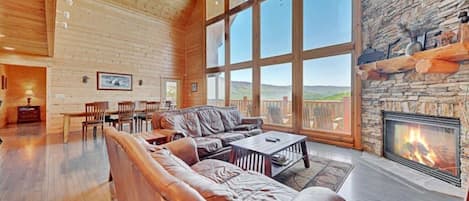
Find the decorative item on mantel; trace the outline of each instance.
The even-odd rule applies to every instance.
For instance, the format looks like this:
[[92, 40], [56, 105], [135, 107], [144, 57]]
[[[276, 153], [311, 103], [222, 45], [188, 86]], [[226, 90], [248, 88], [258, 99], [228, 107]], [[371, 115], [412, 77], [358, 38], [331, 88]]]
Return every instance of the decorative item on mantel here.
[[460, 19], [460, 23], [468, 23], [469, 21], [469, 17], [467, 11], [463, 11], [459, 13], [458, 18]]
[[[426, 37], [428, 31], [433, 30], [437, 28], [437, 26], [433, 24], [432, 20], [434, 15], [436, 14], [436, 11], [432, 11], [426, 12], [424, 16], [415, 16], [420, 12], [416, 11], [410, 13], [406, 18], [402, 18], [400, 23], [396, 24], [404, 37], [409, 37], [410, 41], [405, 50], [407, 56], [411, 56], [417, 52], [424, 50], [425, 48], [422, 43], [425, 43]], [[421, 43], [418, 39], [419, 37], [423, 37], [423, 41]], [[411, 20], [415, 20], [414, 22], [408, 22]]]
[[459, 69], [459, 62], [465, 61], [469, 60], [469, 24], [463, 23], [465, 24], [460, 24], [459, 31], [459, 41], [456, 43], [427, 50], [414, 53], [411, 57], [406, 55], [366, 64], [358, 65], [356, 69], [357, 74], [364, 80], [383, 80], [387, 79], [387, 74], [403, 72], [414, 70], [418, 73], [444, 73], [448, 74], [457, 72]]
[[368, 25], [367, 30], [368, 35], [367, 40], [366, 47], [367, 47], [358, 58], [357, 64], [364, 64], [373, 62], [384, 59], [386, 57], [385, 56], [384, 52], [378, 51], [371, 46], [373, 46], [373, 42], [380, 27], [381, 27], [383, 18], [381, 17], [378, 21], [378, 26], [376, 26]]

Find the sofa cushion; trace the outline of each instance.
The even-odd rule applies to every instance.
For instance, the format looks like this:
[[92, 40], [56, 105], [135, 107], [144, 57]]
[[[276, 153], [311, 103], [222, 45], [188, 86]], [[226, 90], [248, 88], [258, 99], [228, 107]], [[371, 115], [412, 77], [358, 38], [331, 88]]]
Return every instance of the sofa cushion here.
[[235, 141], [246, 138], [245, 137], [244, 134], [240, 133], [232, 133], [229, 132], [225, 133], [213, 134], [207, 137], [210, 138], [214, 138], [219, 139], [222, 141], [222, 145], [225, 146], [229, 146], [229, 143]]
[[197, 146], [199, 157], [203, 157], [215, 152], [216, 152], [223, 147], [222, 141], [220, 139], [204, 137], [195, 137], [194, 139], [197, 145]]
[[171, 154], [169, 150], [165, 149], [161, 149], [151, 153], [152, 157], [167, 171], [172, 175], [180, 179], [200, 193], [206, 200], [233, 200], [237, 198], [237, 194], [227, 187], [228, 186], [221, 185], [199, 174], [193, 170], [186, 164], [182, 160]]
[[241, 124], [242, 118], [242, 116], [240, 112], [235, 108], [222, 108], [220, 109], [219, 109], [221, 116], [222, 121], [225, 128], [225, 131], [232, 131], [237, 125]]
[[187, 135], [189, 135], [193, 137], [198, 137], [202, 136], [201, 131], [200, 122], [198, 117], [196, 113], [186, 113], [182, 114], [168, 115], [162, 117], [160, 123], [162, 128], [167, 129], [171, 129], [176, 130], [182, 132]]
[[197, 163], [190, 167], [199, 174], [212, 180], [220, 184], [224, 183], [232, 178], [237, 176], [241, 174], [243, 171], [242, 169], [230, 163], [225, 162], [220, 160], [212, 159], [207, 159]]
[[248, 171], [242, 173], [238, 176], [232, 178], [224, 183], [222, 183], [235, 192], [236, 192], [240, 200], [246, 201], [263, 200], [272, 200], [289, 201], [293, 199], [298, 193], [297, 191], [270, 178], [256, 172]]
[[254, 130], [244, 131], [233, 131], [233, 133], [238, 133], [242, 134], [246, 137], [249, 137], [257, 135], [262, 133], [262, 130], [260, 129], [252, 129]]
[[242, 124], [235, 126], [233, 130], [238, 131], [249, 131], [257, 128], [259, 126], [256, 124]]
[[213, 109], [206, 109], [208, 110], [204, 110], [198, 111], [196, 112], [198, 116], [200, 122], [202, 135], [205, 136], [218, 133], [223, 132], [225, 128], [224, 127], [220, 114], [217, 110]]

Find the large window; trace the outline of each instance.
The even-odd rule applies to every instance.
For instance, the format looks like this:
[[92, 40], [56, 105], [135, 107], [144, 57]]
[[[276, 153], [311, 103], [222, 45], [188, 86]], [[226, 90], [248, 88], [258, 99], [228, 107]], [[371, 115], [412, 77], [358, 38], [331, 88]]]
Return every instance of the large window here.
[[244, 116], [252, 116], [252, 68], [237, 70], [231, 71], [230, 96], [230, 105], [235, 106], [239, 109]]
[[230, 44], [231, 50], [230, 48], [231, 58], [231, 64], [246, 61], [252, 60], [252, 7], [231, 16], [230, 17], [230, 24], [231, 22], [230, 31]]
[[[354, 12], [354, 0], [220, 0], [206, 0], [207, 11], [206, 30], [206, 48], [207, 102], [213, 105], [230, 105], [238, 107], [244, 116], [261, 116], [264, 120], [266, 129], [289, 131], [293, 131], [333, 143], [339, 140], [340, 144], [355, 143], [352, 125], [358, 125], [352, 114], [357, 105], [353, 103], [352, 93], [354, 80], [352, 74], [353, 59], [356, 55], [354, 48], [356, 44], [352, 28]], [[220, 10], [222, 5], [226, 10]]]
[[318, 59], [304, 60], [303, 67], [303, 128], [308, 129], [317, 129], [331, 131], [336, 131], [350, 133], [351, 117], [351, 54], [332, 56]]
[[223, 14], [224, 10], [224, 0], [206, 0], [206, 18], [207, 20], [217, 16], [221, 14]]
[[352, 38], [352, 0], [305, 0], [303, 7], [303, 33], [304, 37], [303, 44], [305, 50], [312, 49], [344, 43], [351, 42]]
[[208, 68], [212, 67], [216, 67], [225, 65], [225, 41], [224, 20], [217, 22], [208, 26], [207, 25], [206, 34], [206, 58], [207, 66]]
[[261, 114], [266, 124], [270, 124], [282, 126], [292, 126], [292, 104], [291, 100], [292, 94], [292, 70], [291, 63], [287, 63], [285, 64], [278, 64], [269, 66], [265, 66], [261, 68]]
[[211, 105], [220, 106], [224, 106], [225, 104], [225, 78], [224, 73], [210, 73], [212, 74], [207, 74], [207, 104]]
[[261, 58], [263, 58], [285, 54], [292, 53], [292, 0], [268, 0], [261, 3], [261, 31], [260, 29], [261, 37]]

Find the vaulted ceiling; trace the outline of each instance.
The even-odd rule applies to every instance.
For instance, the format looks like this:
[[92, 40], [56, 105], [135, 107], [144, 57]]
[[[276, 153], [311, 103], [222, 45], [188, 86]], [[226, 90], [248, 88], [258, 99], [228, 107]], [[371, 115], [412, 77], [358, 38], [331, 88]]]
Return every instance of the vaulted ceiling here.
[[172, 23], [181, 24], [185, 24], [186, 20], [191, 14], [193, 8], [195, 4], [196, 0], [104, 0], [111, 3], [142, 12], [159, 18]]
[[[0, 53], [9, 52], [45, 56], [53, 56], [54, 48], [55, 19], [56, 9], [56, 0], [0, 0]], [[115, 5], [127, 8], [153, 16], [173, 24], [184, 25], [186, 21], [190, 16], [193, 8], [197, 0], [103, 0]]]
[[53, 52], [53, 32], [55, 21], [55, 0], [29, 0], [25, 1], [21, 0], [1, 0], [0, 7], [0, 52], [5, 52], [9, 51], [19, 53], [46, 56], [52, 56]]

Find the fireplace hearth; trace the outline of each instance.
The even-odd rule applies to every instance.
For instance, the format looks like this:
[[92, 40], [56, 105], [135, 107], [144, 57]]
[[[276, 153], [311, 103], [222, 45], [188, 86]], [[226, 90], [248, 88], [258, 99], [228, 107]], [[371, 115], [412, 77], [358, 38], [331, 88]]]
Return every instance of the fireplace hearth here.
[[384, 138], [383, 155], [387, 158], [457, 186], [461, 187], [460, 168], [460, 123], [459, 119], [412, 114], [407, 113], [387, 112], [383, 112]]

